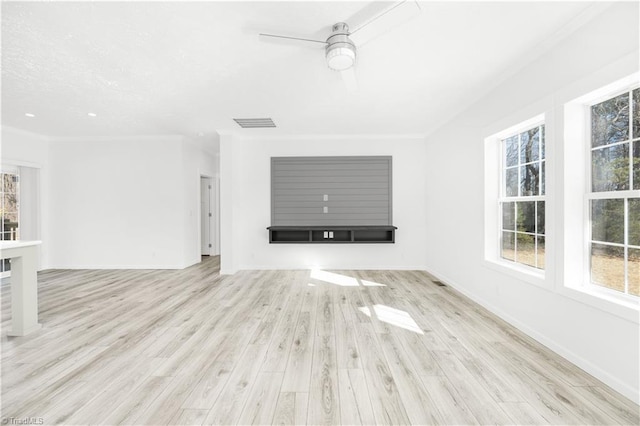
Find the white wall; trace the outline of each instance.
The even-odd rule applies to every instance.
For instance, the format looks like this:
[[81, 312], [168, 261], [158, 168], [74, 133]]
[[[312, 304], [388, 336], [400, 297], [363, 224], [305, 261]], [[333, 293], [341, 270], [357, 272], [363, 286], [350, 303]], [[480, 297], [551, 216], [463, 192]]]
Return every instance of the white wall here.
[[[221, 172], [220, 176], [222, 217], [221, 230], [222, 243], [221, 260], [223, 273], [231, 273], [239, 269], [299, 269], [303, 268], [366, 269], [423, 269], [425, 264], [424, 254], [425, 226], [424, 219], [426, 208], [425, 194], [424, 137], [350, 137], [318, 138], [300, 136], [275, 139], [241, 139], [228, 135], [223, 135], [221, 141]], [[270, 156], [332, 156], [336, 155], [391, 155], [393, 159], [393, 224], [398, 227], [395, 244], [341, 244], [321, 245], [303, 244], [287, 245], [269, 244], [267, 228], [270, 224]]]
[[55, 141], [51, 145], [51, 182], [55, 190], [51, 205], [51, 220], [52, 265], [57, 268], [181, 268], [183, 244], [182, 199], [181, 137], [149, 138]]
[[40, 170], [39, 182], [40, 224], [40, 239], [44, 242], [39, 246], [40, 256], [39, 268], [46, 270], [49, 266], [49, 255], [50, 251], [49, 236], [49, 223], [48, 208], [51, 189], [49, 183], [49, 145], [46, 137], [6, 126], [2, 126], [0, 145], [0, 159], [2, 164], [33, 167]]
[[[551, 51], [533, 62], [427, 139], [426, 172], [426, 261], [428, 270], [633, 400], [639, 402], [639, 327], [637, 310], [624, 308], [566, 289], [563, 279], [564, 218], [562, 157], [564, 137], [562, 108], [565, 102], [638, 71], [638, 3], [625, 3], [612, 6], [599, 17], [560, 43]], [[484, 262], [484, 224], [482, 215], [484, 187], [483, 143], [486, 136], [542, 113], [547, 116], [549, 174], [547, 178], [548, 198], [547, 204], [548, 266], [543, 286], [538, 286]]]
[[198, 242], [199, 181], [200, 171], [215, 173], [213, 157], [200, 151], [196, 144], [179, 136], [156, 137], [142, 137], [59, 140], [52, 141], [50, 149], [51, 184], [54, 189], [50, 207], [51, 225], [51, 266], [59, 268], [183, 268], [199, 261]]
[[4, 126], [2, 130], [0, 156], [2, 163], [40, 168], [41, 224], [41, 269], [58, 268], [181, 268], [200, 262], [199, 241], [199, 181], [200, 175], [216, 177], [218, 173], [218, 161], [215, 155], [219, 141], [205, 138], [193, 140], [179, 136], [162, 137], [150, 136], [139, 137], [57, 140]]

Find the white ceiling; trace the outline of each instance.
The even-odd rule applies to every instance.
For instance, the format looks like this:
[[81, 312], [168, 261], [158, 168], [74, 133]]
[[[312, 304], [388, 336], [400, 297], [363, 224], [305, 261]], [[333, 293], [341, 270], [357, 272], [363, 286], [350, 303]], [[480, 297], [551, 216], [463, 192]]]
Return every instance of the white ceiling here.
[[[366, 28], [375, 38], [359, 48], [356, 71], [359, 89], [354, 92], [348, 91], [338, 73], [327, 69], [322, 48], [262, 41], [256, 33], [265, 32], [325, 39], [336, 21], [361, 21], [386, 4], [346, 2], [2, 2], [2, 124], [51, 136], [99, 136], [171, 134], [195, 135], [234, 131], [244, 134], [423, 134], [432, 131], [504, 78], [533, 59], [593, 10], [593, 3], [582, 2], [422, 2], [420, 15], [390, 30], [389, 25], [373, 23]], [[273, 117], [277, 129], [241, 130], [231, 118]]]

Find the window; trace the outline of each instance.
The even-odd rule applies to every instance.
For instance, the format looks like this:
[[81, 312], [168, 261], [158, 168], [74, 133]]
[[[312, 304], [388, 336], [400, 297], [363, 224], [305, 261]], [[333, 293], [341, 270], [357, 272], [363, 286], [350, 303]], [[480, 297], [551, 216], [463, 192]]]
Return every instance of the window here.
[[592, 284], [636, 296], [640, 295], [640, 88], [636, 88], [591, 105], [590, 110], [590, 190], [587, 195], [590, 221], [589, 238], [589, 250], [590, 280]]
[[545, 124], [538, 124], [517, 132], [501, 140], [502, 160], [502, 179], [500, 203], [500, 212], [501, 222], [500, 255], [503, 259], [540, 269], [545, 269]]
[[[2, 240], [15, 240], [19, 239], [19, 178], [17, 171], [11, 172], [0, 172], [0, 198], [0, 208], [1, 216], [0, 235]], [[9, 259], [5, 259], [0, 264], [0, 272], [10, 271], [10, 263]]]

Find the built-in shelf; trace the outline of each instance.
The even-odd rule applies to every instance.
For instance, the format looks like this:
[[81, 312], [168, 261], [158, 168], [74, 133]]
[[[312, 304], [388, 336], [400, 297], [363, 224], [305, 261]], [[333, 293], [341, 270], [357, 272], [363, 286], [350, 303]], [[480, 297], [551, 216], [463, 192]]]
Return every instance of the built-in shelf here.
[[395, 243], [395, 230], [398, 228], [394, 226], [271, 226], [267, 228], [269, 232], [269, 242], [274, 244], [311, 243]]

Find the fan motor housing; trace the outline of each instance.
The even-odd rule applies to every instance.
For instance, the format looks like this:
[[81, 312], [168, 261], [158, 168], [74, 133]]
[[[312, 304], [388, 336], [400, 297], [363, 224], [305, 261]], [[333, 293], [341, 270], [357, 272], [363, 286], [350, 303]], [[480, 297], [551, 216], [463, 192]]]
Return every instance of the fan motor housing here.
[[349, 37], [349, 29], [347, 23], [338, 23], [332, 26], [332, 34], [327, 38], [326, 55], [328, 66], [332, 69], [340, 71], [351, 67], [355, 64], [356, 54], [356, 47]]

